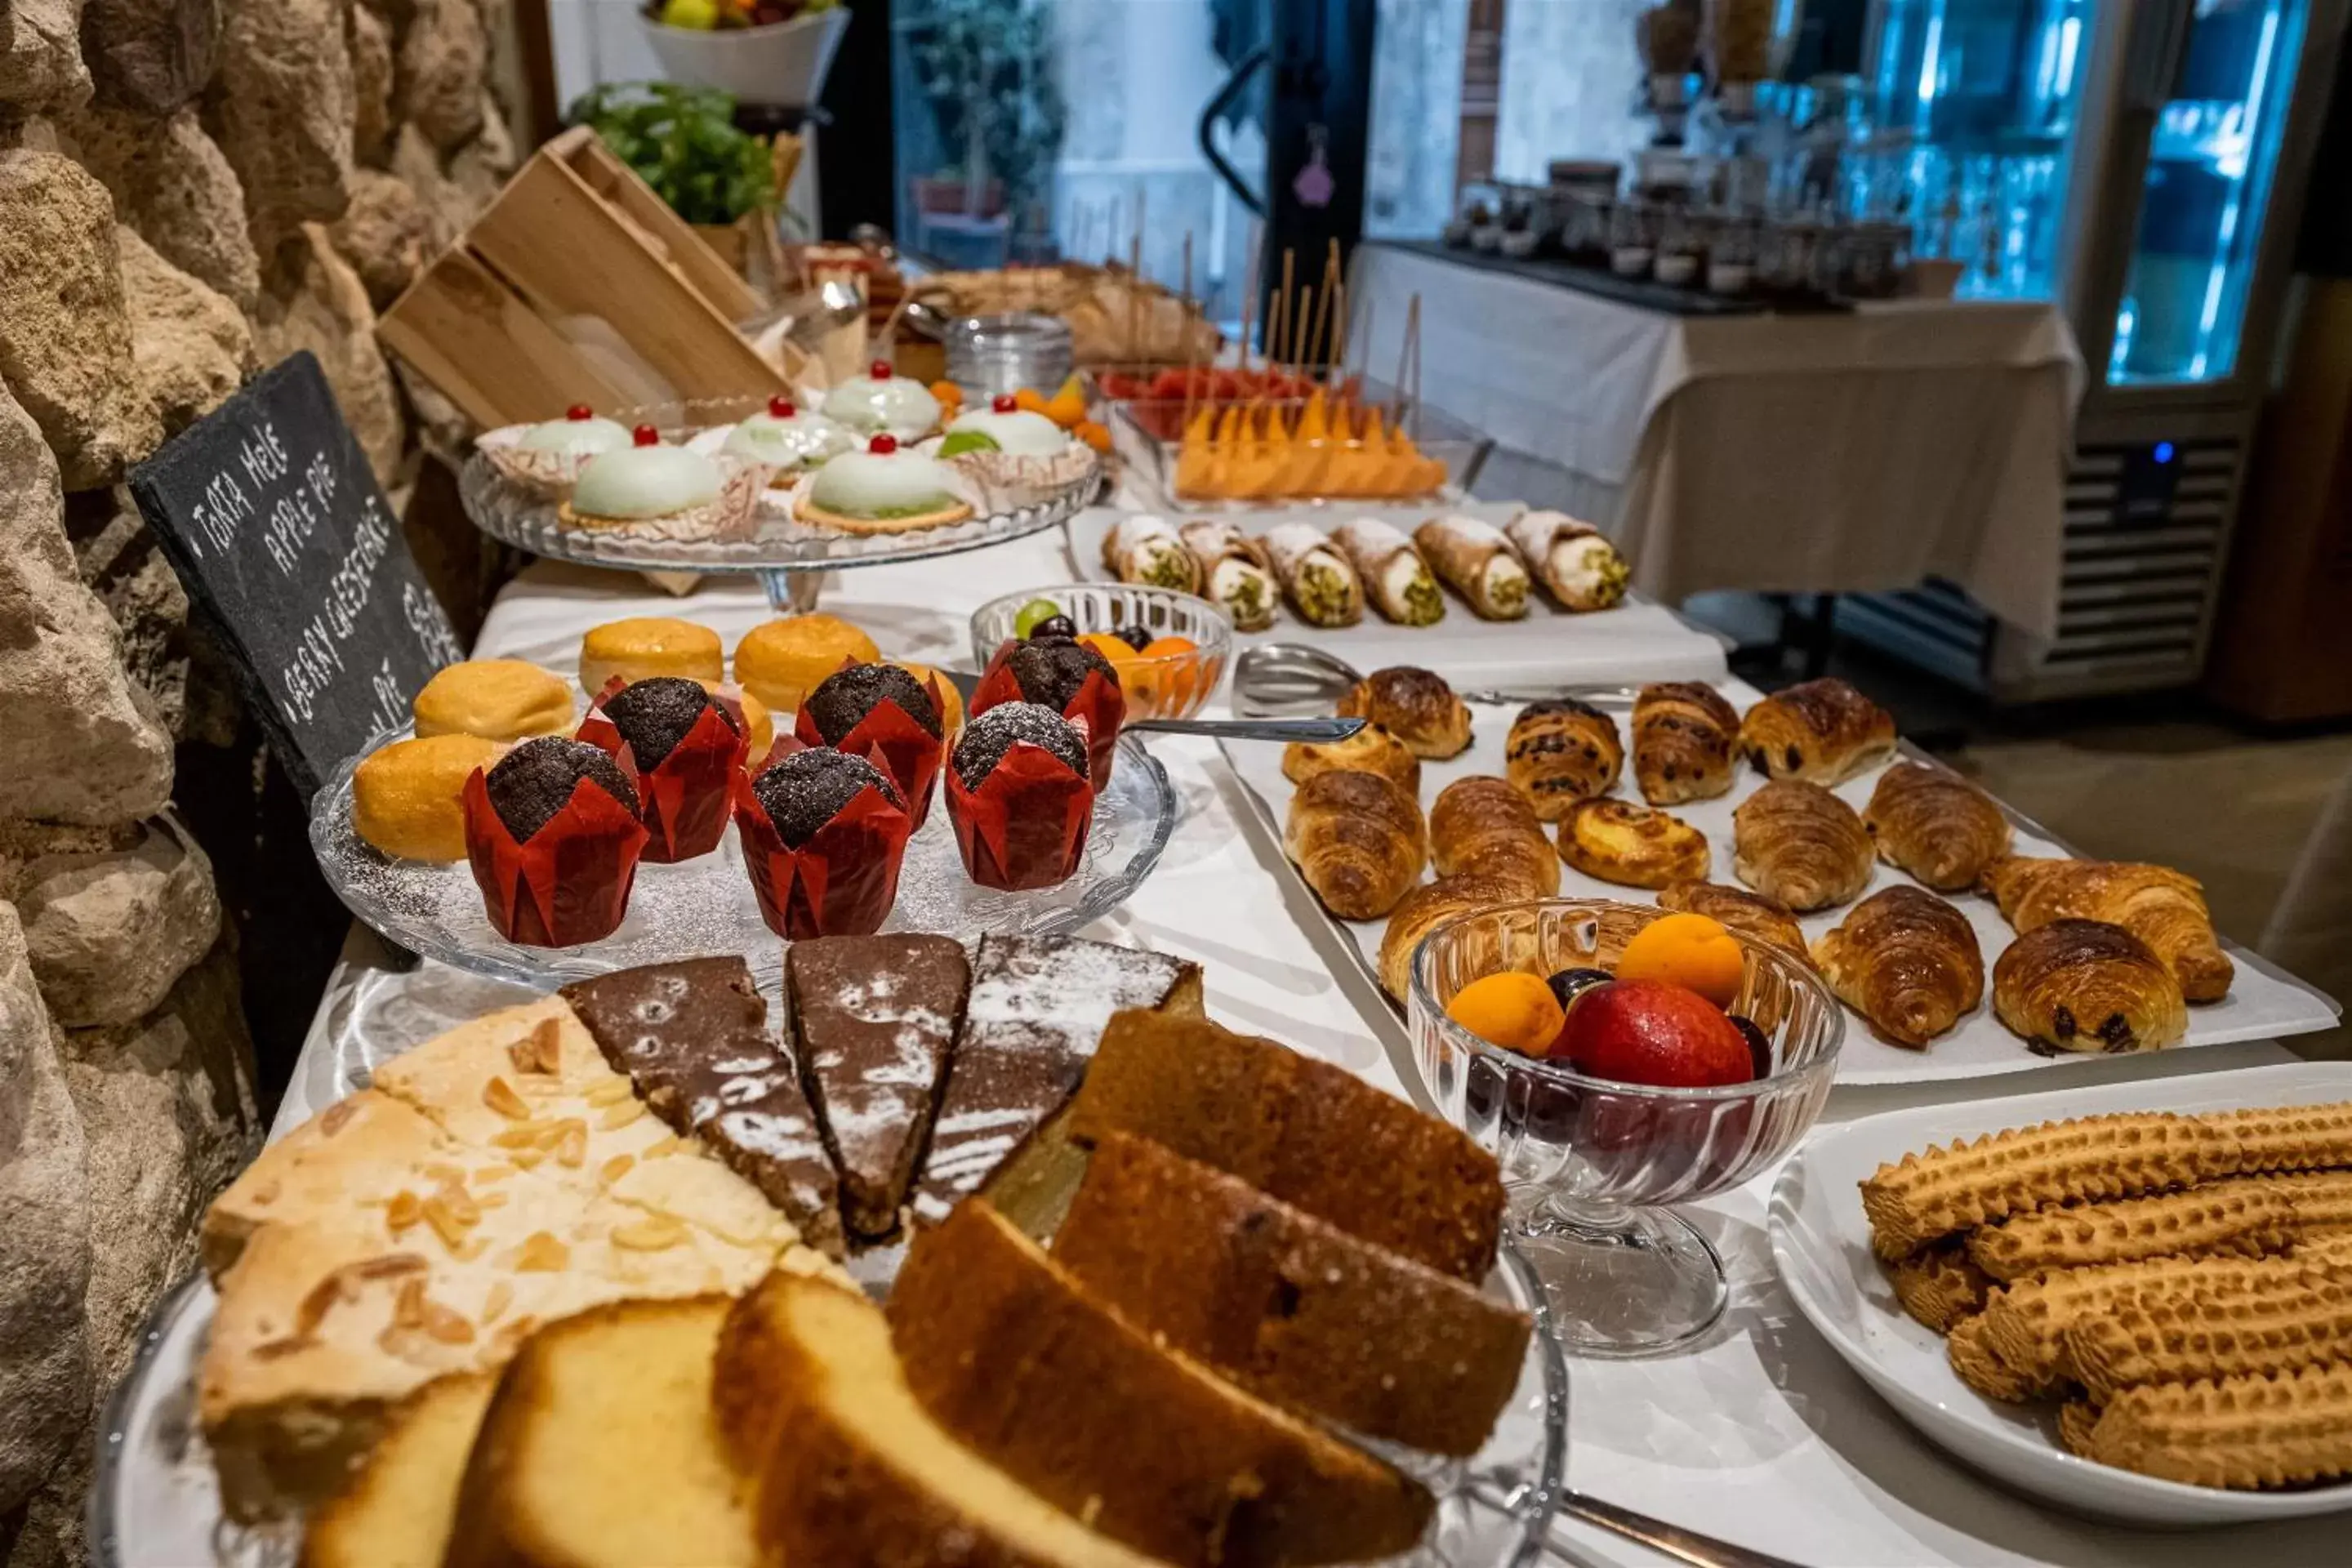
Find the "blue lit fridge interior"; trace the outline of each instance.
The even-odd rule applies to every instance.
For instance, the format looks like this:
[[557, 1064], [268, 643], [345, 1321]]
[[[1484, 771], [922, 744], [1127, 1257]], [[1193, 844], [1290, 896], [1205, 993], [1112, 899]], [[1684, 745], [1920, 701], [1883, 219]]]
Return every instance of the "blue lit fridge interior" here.
[[2243, 321], [2271, 194], [2272, 177], [2294, 90], [2306, 9], [2304, 0], [2199, 0], [2177, 94], [2161, 108], [2154, 130], [2139, 216], [2108, 366], [2108, 382], [2119, 385], [2188, 384], [2226, 378], [2238, 367]]
[[1983, 299], [2048, 299], [2053, 297], [2068, 173], [2100, 0], [1875, 0], [1864, 54], [1873, 144], [1900, 167], [1896, 212], [1913, 224], [1919, 253], [1958, 263], [1958, 295]]

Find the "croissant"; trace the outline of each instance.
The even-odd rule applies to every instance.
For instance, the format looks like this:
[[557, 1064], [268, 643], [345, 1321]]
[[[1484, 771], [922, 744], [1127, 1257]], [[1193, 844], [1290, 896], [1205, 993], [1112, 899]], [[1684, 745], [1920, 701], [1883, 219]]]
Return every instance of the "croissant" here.
[[1892, 717], [1849, 684], [1832, 678], [1795, 684], [1751, 706], [1741, 723], [1738, 739], [1741, 750], [1759, 771], [1774, 779], [1794, 778], [1830, 786], [1856, 775], [1893, 752], [1897, 733]]
[[2022, 934], [1999, 957], [1994, 967], [1994, 1007], [2002, 1023], [2042, 1054], [2067, 1052], [2110, 1053], [2157, 1049], [2177, 1042], [2187, 1031], [2186, 1002], [2173, 973], [2147, 944], [2121, 926], [2101, 921], [2068, 918], [2053, 921]]
[[1419, 879], [1425, 861], [1423, 822], [1416, 802], [1387, 779], [1370, 773], [1334, 771], [1317, 775], [1293, 794], [1283, 835], [1285, 852], [1328, 910], [1343, 920], [1372, 920], [1387, 915]]
[[1530, 805], [1507, 781], [1486, 774], [1457, 779], [1440, 792], [1429, 814], [1432, 862], [1441, 879], [1470, 873], [1489, 877], [1514, 887], [1519, 899], [1548, 898], [1558, 893], [1559, 864]]
[[1987, 868], [1980, 885], [1994, 897], [2001, 913], [2021, 934], [2061, 918], [2102, 920], [2124, 927], [2147, 944], [2171, 969], [2187, 1000], [2205, 1003], [2221, 998], [2230, 989], [2235, 966], [2221, 947], [2198, 880], [2169, 868], [2135, 863], [2005, 856]]
[[1734, 931], [1780, 949], [1811, 965], [1814, 962], [1795, 913], [1779, 900], [1740, 889], [1700, 880], [1682, 880], [1670, 883], [1660, 890], [1657, 902], [1662, 909], [1704, 915]]
[[1574, 868], [1603, 881], [1638, 888], [1661, 888], [1672, 882], [1706, 879], [1712, 859], [1705, 834], [1669, 813], [1633, 803], [1605, 798], [1579, 801], [1557, 826], [1559, 855]]
[[1879, 856], [1932, 889], [1948, 891], [1974, 887], [1989, 864], [2007, 854], [2011, 839], [2010, 822], [1990, 797], [1959, 776], [1941, 768], [1900, 762], [1880, 776], [1864, 816], [1864, 825], [1875, 841]]
[[1528, 799], [1540, 821], [1555, 821], [1580, 799], [1605, 795], [1614, 784], [1622, 766], [1623, 752], [1613, 720], [1600, 709], [1571, 700], [1538, 701], [1524, 708], [1512, 725], [1505, 746], [1507, 779]]
[[1419, 758], [1441, 760], [1457, 755], [1471, 743], [1471, 715], [1445, 680], [1427, 670], [1411, 667], [1393, 667], [1371, 672], [1342, 696], [1337, 709], [1339, 717], [1360, 716], [1370, 719], [1403, 742]]
[[1852, 900], [1868, 884], [1874, 862], [1872, 842], [1858, 816], [1845, 802], [1819, 785], [1793, 780], [1777, 780], [1761, 786], [1734, 811], [1734, 871], [1748, 885], [1801, 912], [1827, 908]]
[[1641, 689], [1633, 710], [1632, 726], [1635, 778], [1644, 799], [1655, 806], [1720, 796], [1731, 788], [1739, 717], [1729, 702], [1711, 686], [1697, 681], [1648, 684]]
[[1381, 775], [1417, 801], [1420, 788], [1420, 762], [1405, 745], [1381, 725], [1370, 722], [1346, 741], [1328, 742], [1292, 742], [1286, 747], [1282, 765], [1285, 777], [1295, 784], [1303, 784], [1320, 773], [1336, 771], [1367, 772]]
[[1864, 899], [1815, 944], [1812, 956], [1838, 998], [1864, 1016], [1879, 1034], [1897, 1044], [1917, 1049], [1948, 1029], [1982, 1000], [1984, 967], [1976, 934], [1966, 917], [1946, 900], [1916, 888], [1896, 884]]
[[1422, 941], [1433, 929], [1462, 914], [1526, 901], [1530, 896], [1520, 885], [1476, 873], [1444, 877], [1412, 889], [1392, 911], [1382, 937], [1378, 962], [1381, 984], [1401, 1005], [1409, 1000], [1412, 955]]

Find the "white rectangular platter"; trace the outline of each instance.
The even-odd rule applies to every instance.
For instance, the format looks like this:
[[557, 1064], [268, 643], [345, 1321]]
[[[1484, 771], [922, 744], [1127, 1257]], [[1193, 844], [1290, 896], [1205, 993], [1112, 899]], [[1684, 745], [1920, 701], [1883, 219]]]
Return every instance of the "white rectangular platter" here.
[[2050, 1407], [2000, 1405], [1967, 1388], [1949, 1366], [1944, 1340], [1904, 1313], [1872, 1251], [1856, 1185], [1882, 1165], [1929, 1146], [2061, 1118], [2125, 1111], [2205, 1111], [2352, 1099], [2352, 1062], [2315, 1062], [2203, 1073], [1935, 1106], [1877, 1115], [1810, 1136], [1784, 1168], [1772, 1193], [1768, 1231], [1778, 1272], [1799, 1308], [1845, 1361], [1926, 1436], [1997, 1478], [2067, 1508], [2142, 1525], [2180, 1526], [2274, 1520], [2352, 1509], [2352, 1483], [2280, 1492], [2221, 1491], [2158, 1479], [2079, 1459], [2058, 1446]]
[[[1242, 647], [1267, 642], [1309, 642], [1364, 669], [1410, 663], [1438, 670], [1460, 687], [1494, 687], [1523, 682], [1622, 683], [1648, 679], [1717, 679], [1727, 671], [1721, 643], [1657, 604], [1634, 596], [1606, 611], [1575, 615], [1560, 610], [1538, 588], [1530, 594], [1530, 613], [1519, 621], [1484, 621], [1448, 589], [1444, 618], [1426, 627], [1392, 625], [1368, 605], [1358, 626], [1335, 629], [1317, 628], [1299, 619], [1285, 602], [1271, 628], [1235, 636]], [[1378, 517], [1407, 532], [1441, 510], [1475, 516], [1501, 527], [1524, 510], [1515, 503], [1460, 501], [1444, 506], [1330, 505], [1286, 510], [1165, 512], [1171, 522], [1216, 517], [1254, 536], [1288, 521], [1306, 521], [1328, 531], [1358, 516]], [[1081, 581], [1115, 581], [1101, 557], [1103, 539], [1127, 512], [1111, 507], [1091, 507], [1066, 524], [1073, 567]]]
[[[2023, 1071], [2055, 1062], [2092, 1059], [2035, 1056], [1994, 1016], [1990, 1005], [1990, 972], [2014, 934], [1989, 896], [1963, 892], [1950, 897], [1976, 931], [1987, 973], [1986, 1000], [1952, 1030], [1918, 1052], [1885, 1043], [1852, 1011], [1837, 1076], [1839, 1083], [1864, 1085], [1972, 1078]], [[2311, 1032], [2334, 1026], [2339, 1012], [2327, 998], [2233, 944], [2226, 944], [2238, 968], [2230, 994], [2220, 1002], [2192, 1006], [2184, 1048]], [[1424, 813], [1448, 782], [1470, 774], [1504, 774], [1504, 742], [1517, 709], [1474, 704], [1474, 742], [1459, 758], [1423, 764], [1421, 801]], [[1707, 835], [1712, 859], [1709, 880], [1739, 886], [1733, 870], [1733, 809], [1766, 781], [1742, 763], [1729, 795], [1673, 807], [1673, 813]], [[1247, 788], [1276, 849], [1293, 787], [1281, 773], [1282, 747], [1268, 744], [1226, 744], [1226, 758]], [[1560, 895], [1654, 904], [1654, 892], [1602, 882], [1562, 864]], [[1342, 922], [1324, 913], [1347, 950], [1360, 955], [1377, 989], [1377, 961], [1385, 921]], [[2063, 857], [2071, 852], [2012, 812], [2015, 854]], [[1628, 763], [1612, 795], [1637, 803], [1641, 798], [1632, 778], [1628, 702], [1601, 700], [1628, 745]], [[1882, 767], [1838, 786], [1835, 792], [1860, 813], [1872, 795]], [[1851, 903], [1801, 918], [1808, 941], [1815, 940], [1843, 919]], [[1863, 896], [1910, 878], [1881, 861]], [[1744, 710], [1758, 694], [1736, 683], [1724, 689], [1735, 707]]]

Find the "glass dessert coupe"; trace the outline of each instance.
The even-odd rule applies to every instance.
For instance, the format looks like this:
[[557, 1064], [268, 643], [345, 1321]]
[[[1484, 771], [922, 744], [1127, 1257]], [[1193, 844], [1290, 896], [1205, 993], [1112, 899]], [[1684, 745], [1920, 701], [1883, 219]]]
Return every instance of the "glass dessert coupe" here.
[[1562, 1061], [1534, 1058], [1486, 1042], [1446, 1016], [1454, 993], [1479, 977], [1509, 969], [1546, 975], [1572, 967], [1611, 969], [1630, 936], [1665, 911], [1605, 900], [1550, 900], [1493, 908], [1461, 916], [1430, 931], [1412, 957], [1409, 1023], [1415, 1063], [1434, 1105], [1498, 1158], [1510, 1200], [1506, 1229], [1541, 1279], [1560, 1340], [1572, 1353], [1625, 1358], [1673, 1349], [1702, 1336], [1722, 1314], [1730, 1292], [1721, 1258], [1701, 1232], [1669, 1206], [1736, 1188], [1789, 1152], [1815, 1119], [1831, 1089], [1844, 1027], [1843, 1010], [1816, 973], [1793, 955], [1737, 933], [1745, 970], [1731, 1012], [1754, 1021], [1772, 1047], [1770, 1073], [1743, 1084], [1704, 1088], [1654, 1088], [1586, 1076]]

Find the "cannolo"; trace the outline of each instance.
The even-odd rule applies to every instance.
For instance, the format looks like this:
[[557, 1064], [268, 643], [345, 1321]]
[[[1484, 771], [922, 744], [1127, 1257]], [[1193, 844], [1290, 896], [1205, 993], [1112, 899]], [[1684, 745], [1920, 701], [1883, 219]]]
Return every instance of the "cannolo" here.
[[1967, 1258], [1963, 1247], [1958, 1241], [1948, 1241], [1893, 1265], [1889, 1272], [1897, 1301], [1911, 1318], [1938, 1333], [1949, 1333], [1959, 1321], [1983, 1310], [1993, 1285], [1991, 1279]]
[[1482, 618], [1503, 620], [1521, 618], [1528, 613], [1528, 572], [1507, 539], [1491, 525], [1473, 517], [1454, 514], [1428, 520], [1416, 528], [1413, 538], [1440, 577], [1462, 595]]
[[1262, 541], [1286, 598], [1302, 619], [1318, 627], [1339, 627], [1356, 625], [1362, 617], [1363, 592], [1355, 569], [1322, 531], [1307, 522], [1286, 522], [1269, 530]]
[[2065, 1330], [2079, 1318], [2105, 1312], [2145, 1291], [2188, 1295], [2244, 1290], [2268, 1280], [2300, 1281], [2310, 1276], [2311, 1267], [2299, 1258], [2187, 1258], [2169, 1257], [2107, 1266], [2062, 1270], [1993, 1291], [1979, 1319], [1987, 1345], [2007, 1364], [2038, 1384], [2055, 1383], [2067, 1373]]
[[2077, 1316], [2064, 1330], [2065, 1349], [2071, 1373], [2100, 1405], [2131, 1385], [2290, 1372], [2313, 1363], [2338, 1360], [2352, 1339], [2352, 1288], [2310, 1273], [2299, 1278], [2275, 1276], [2228, 1295], [2196, 1292], [2176, 1296], [2139, 1295], [2100, 1313]]
[[2123, 1390], [2099, 1410], [2095, 1421], [2061, 1422], [2070, 1447], [2087, 1458], [2126, 1469], [2189, 1484], [2242, 1489], [2305, 1484], [2352, 1473], [2352, 1363], [2338, 1361], [2277, 1376], [2250, 1375], [2192, 1383], [2147, 1384]]
[[1373, 606], [1391, 622], [1410, 626], [1431, 626], [1444, 617], [1446, 607], [1437, 581], [1417, 546], [1404, 533], [1377, 518], [1360, 517], [1339, 526], [1331, 536], [1331, 541], [1351, 563]]
[[1967, 1245], [1969, 1258], [1998, 1280], [2014, 1280], [2052, 1268], [2070, 1268], [2177, 1254], [2221, 1252], [2256, 1256], [2284, 1251], [2294, 1237], [2294, 1210], [2292, 1197], [2267, 1182], [2230, 1181], [2180, 1192], [2016, 1215], [1970, 1233]]
[[1564, 610], [1581, 613], [1606, 609], [1621, 602], [1627, 588], [1628, 566], [1611, 542], [1592, 526], [1555, 510], [1525, 511], [1504, 530], [1505, 535], [1531, 572]]
[[1202, 520], [1183, 523], [1179, 536], [1201, 573], [1202, 595], [1226, 610], [1240, 631], [1262, 630], [1274, 624], [1276, 593], [1262, 546], [1228, 523]]
[[2231, 1174], [2238, 1169], [2238, 1142], [2227, 1132], [2203, 1121], [2162, 1113], [2126, 1113], [2040, 1124], [1907, 1155], [1897, 1164], [1885, 1165], [1862, 1184], [1862, 1199], [1880, 1257], [1897, 1259], [1944, 1236], [2049, 1204], [2132, 1196]]
[[1152, 514], [1129, 514], [1106, 534], [1102, 547], [1103, 566], [1125, 584], [1155, 585], [1186, 593], [1198, 593], [1202, 585], [1202, 569], [1186, 548], [1176, 528], [1164, 518]]

